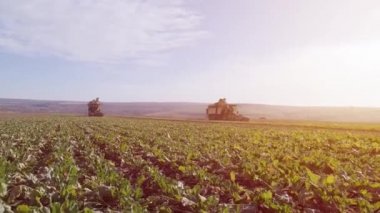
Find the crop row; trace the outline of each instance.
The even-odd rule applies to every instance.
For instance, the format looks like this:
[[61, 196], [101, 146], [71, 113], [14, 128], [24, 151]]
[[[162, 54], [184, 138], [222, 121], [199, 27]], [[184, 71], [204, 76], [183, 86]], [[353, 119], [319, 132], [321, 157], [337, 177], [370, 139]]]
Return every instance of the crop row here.
[[81, 211], [85, 212], [98, 211], [109, 212], [118, 211], [211, 212], [262, 211], [303, 212], [307, 211], [320, 212], [373, 212], [380, 209], [380, 139], [377, 134], [349, 131], [339, 131], [327, 128], [302, 128], [231, 124], [227, 123], [200, 123], [139, 119], [52, 117], [50, 118], [22, 118], [0, 121], [1, 148], [0, 153], [0, 210], [27, 212], [34, 210], [44, 212]]

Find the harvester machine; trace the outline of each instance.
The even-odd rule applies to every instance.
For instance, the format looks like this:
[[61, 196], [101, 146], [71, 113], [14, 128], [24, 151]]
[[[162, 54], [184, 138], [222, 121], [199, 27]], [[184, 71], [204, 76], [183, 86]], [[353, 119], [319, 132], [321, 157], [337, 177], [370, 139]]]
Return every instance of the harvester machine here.
[[102, 111], [101, 113], [101, 104], [99, 100], [99, 98], [97, 98], [93, 100], [88, 103], [88, 116], [92, 116], [101, 117], [104, 115]]
[[220, 98], [219, 101], [213, 104], [209, 105], [206, 111], [209, 120], [217, 120], [238, 121], [249, 121], [249, 118], [244, 116], [240, 115], [237, 109], [237, 105], [233, 104], [229, 104], [227, 103], [225, 98]]

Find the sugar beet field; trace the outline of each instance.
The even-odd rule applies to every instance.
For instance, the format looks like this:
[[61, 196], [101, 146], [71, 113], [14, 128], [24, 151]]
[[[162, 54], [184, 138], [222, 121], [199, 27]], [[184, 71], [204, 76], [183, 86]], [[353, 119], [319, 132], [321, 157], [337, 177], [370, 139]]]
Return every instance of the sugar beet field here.
[[326, 125], [303, 127], [299, 125], [219, 123], [174, 121], [142, 119], [67, 117], [51, 116], [53, 117], [5, 118], [0, 120], [0, 212], [185, 212], [375, 212], [380, 210], [380, 129], [357, 125], [353, 126], [333, 127]]

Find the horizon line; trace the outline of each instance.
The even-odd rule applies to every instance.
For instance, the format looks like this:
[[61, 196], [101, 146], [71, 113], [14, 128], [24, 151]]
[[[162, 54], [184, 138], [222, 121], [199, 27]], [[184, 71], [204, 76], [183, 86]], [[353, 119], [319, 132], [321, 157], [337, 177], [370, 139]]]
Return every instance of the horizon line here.
[[[361, 108], [380, 109], [380, 106], [366, 106], [338, 105], [299, 105], [277, 104], [271, 104], [259, 103], [237, 102], [232, 102], [229, 104], [248, 105], [254, 105], [269, 106], [290, 107], [296, 107], [303, 108], [301, 107], [312, 108]], [[123, 101], [101, 101], [101, 103], [114, 103], [118, 104], [127, 103], [182, 103], [203, 104], [211, 104], [216, 102], [208, 102], [186, 101]], [[79, 100], [70, 100], [48, 99], [42, 99], [36, 98], [38, 99], [30, 98], [6, 98], [0, 97], [0, 100], [4, 100], [6, 99], [10, 100], [31, 101], [38, 101], [59, 102], [80, 102], [87, 103], [90, 101]]]

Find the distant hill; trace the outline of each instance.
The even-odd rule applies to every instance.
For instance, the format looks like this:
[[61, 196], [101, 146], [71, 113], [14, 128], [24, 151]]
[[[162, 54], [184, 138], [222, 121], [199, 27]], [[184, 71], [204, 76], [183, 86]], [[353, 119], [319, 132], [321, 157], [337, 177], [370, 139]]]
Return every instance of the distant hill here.
[[[253, 119], [264, 118], [270, 120], [302, 120], [325, 121], [350, 122], [373, 122], [380, 123], [380, 108], [348, 107], [307, 107], [285, 106], [254, 104], [238, 104], [240, 113]], [[144, 117], [167, 118], [190, 119], [206, 119], [205, 110], [208, 104], [204, 103], [164, 102], [141, 102], [121, 103], [105, 102], [102, 107], [103, 111], [106, 115], [121, 116], [135, 116]], [[87, 102], [65, 101], [24, 100], [20, 99], [0, 99], [0, 112], [5, 113], [45, 113], [64, 114], [87, 115]]]
[[322, 121], [350, 122], [361, 122], [380, 123], [380, 108], [352, 107], [314, 107], [282, 106], [271, 105], [249, 104], [240, 104], [239, 109], [240, 113], [245, 115], [251, 118], [258, 118], [263, 117], [268, 119], [281, 120], [299, 120]]

